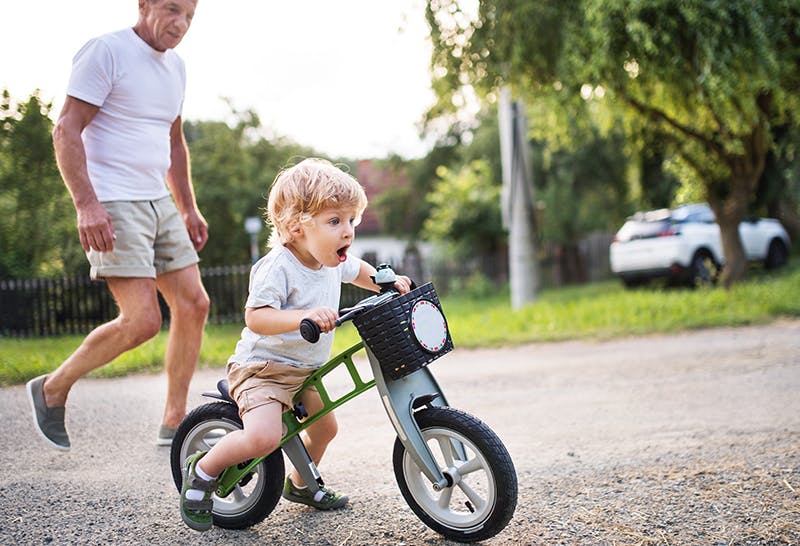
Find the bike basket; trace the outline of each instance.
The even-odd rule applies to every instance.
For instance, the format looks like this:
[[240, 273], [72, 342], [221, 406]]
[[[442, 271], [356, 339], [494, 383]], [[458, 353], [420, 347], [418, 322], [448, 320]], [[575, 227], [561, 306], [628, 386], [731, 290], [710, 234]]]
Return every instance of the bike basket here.
[[378, 359], [384, 373], [392, 379], [398, 379], [424, 366], [452, 350], [453, 344], [441, 306], [432, 283], [428, 283], [406, 294], [391, 300], [354, 318], [353, 322], [365, 344]]

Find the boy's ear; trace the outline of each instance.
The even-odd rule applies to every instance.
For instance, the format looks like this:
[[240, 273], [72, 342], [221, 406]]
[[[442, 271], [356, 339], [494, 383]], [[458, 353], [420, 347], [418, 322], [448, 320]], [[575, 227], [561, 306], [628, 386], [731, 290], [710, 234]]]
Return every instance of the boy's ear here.
[[293, 237], [297, 237], [302, 235], [303, 233], [302, 224], [299, 222], [294, 222], [289, 226], [289, 230]]

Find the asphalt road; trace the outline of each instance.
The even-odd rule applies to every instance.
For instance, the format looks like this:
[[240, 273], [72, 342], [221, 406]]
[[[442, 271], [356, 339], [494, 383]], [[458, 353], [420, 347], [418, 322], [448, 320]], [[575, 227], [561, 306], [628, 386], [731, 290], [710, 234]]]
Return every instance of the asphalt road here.
[[[432, 365], [451, 405], [471, 412], [489, 424], [507, 445], [519, 477], [519, 506], [508, 528], [486, 544], [800, 544], [800, 321], [782, 321], [770, 325], [614, 340], [539, 344], [510, 349], [458, 350]], [[406, 506], [395, 483], [391, 465], [393, 432], [373, 390], [339, 409], [340, 432], [320, 469], [328, 484], [351, 497], [349, 508], [326, 514], [282, 501], [266, 522], [244, 531], [213, 529], [201, 536], [185, 527], [178, 514], [178, 496], [170, 477], [169, 450], [154, 445], [165, 389], [162, 375], [138, 375], [114, 380], [84, 379], [75, 386], [69, 402], [67, 421], [74, 448], [65, 454], [46, 447], [33, 432], [24, 386], [0, 389], [0, 444], [0, 544], [278, 544], [282, 545], [451, 544], [426, 528]], [[212, 388], [222, 369], [198, 371], [192, 384], [191, 407], [204, 402], [199, 393]]]

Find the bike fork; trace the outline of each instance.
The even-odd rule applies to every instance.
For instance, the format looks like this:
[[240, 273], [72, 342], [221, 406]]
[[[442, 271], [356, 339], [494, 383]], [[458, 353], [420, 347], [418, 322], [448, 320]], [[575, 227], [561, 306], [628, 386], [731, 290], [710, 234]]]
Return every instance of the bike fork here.
[[324, 487], [324, 482], [299, 435], [296, 435], [283, 444], [282, 449], [309, 489], [310, 493], [315, 493]]
[[[448, 406], [443, 392], [426, 366], [404, 377], [394, 380], [385, 378], [379, 364], [378, 360], [369, 348], [365, 347], [373, 372], [377, 388], [386, 411], [399, 439], [418, 467], [431, 482], [434, 490], [438, 491], [450, 486], [451, 482], [443, 473], [433, 456], [419, 429], [414, 414], [417, 409], [425, 405], [440, 406]], [[454, 446], [459, 453], [463, 453], [463, 446]]]

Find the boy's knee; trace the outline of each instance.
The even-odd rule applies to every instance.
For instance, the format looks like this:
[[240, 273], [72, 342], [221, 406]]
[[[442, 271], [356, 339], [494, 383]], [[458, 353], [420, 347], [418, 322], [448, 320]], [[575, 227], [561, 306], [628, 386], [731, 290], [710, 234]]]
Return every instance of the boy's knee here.
[[[309, 428], [307, 432], [313, 441], [318, 441], [326, 444], [333, 440], [338, 432], [338, 422], [333, 418], [329, 419], [325, 419], [321, 420], [317, 423]], [[331, 413], [329, 417], [333, 417]]]
[[253, 457], [266, 456], [277, 448], [280, 442], [280, 437], [277, 433], [273, 433], [260, 431], [256, 432], [254, 431], [246, 435], [247, 451], [251, 453]]

